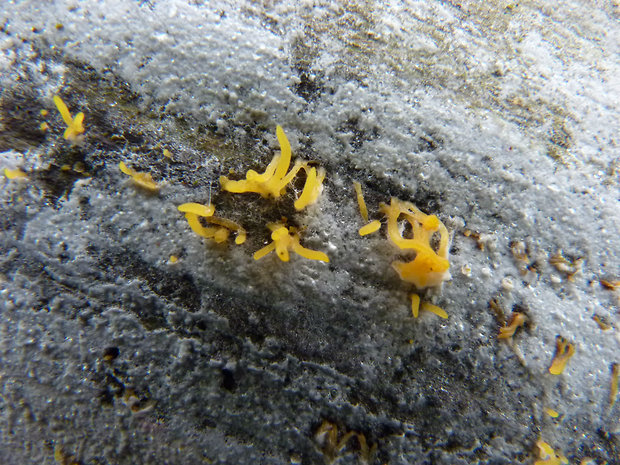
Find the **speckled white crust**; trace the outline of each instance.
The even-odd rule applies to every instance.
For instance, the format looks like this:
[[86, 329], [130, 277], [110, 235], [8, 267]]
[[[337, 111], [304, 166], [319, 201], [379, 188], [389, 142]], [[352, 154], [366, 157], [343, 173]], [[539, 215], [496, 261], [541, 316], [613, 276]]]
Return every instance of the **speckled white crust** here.
[[[610, 364], [620, 361], [619, 294], [601, 286], [599, 279], [620, 279], [619, 137], [620, 83], [620, 9], [612, 2], [596, 8], [586, 1], [515, 3], [418, 1], [401, 3], [133, 1], [8, 1], [0, 10], [0, 82], [4, 90], [28, 87], [52, 113], [52, 96], [71, 85], [71, 59], [91, 66], [98, 75], [114, 74], [139, 96], [136, 111], [158, 115], [147, 124], [120, 113], [113, 122], [128, 132], [142, 130], [154, 139], [174, 142], [175, 169], [152, 168], [163, 189], [158, 195], [145, 195], [117, 170], [119, 159], [146, 168], [151, 160], [129, 143], [85, 154], [98, 174], [76, 181], [67, 196], [50, 203], [41, 172], [55, 166], [54, 150], [68, 150], [57, 128], [43, 145], [17, 149], [1, 139], [0, 170], [19, 167], [32, 175], [30, 183], [0, 179], [2, 260], [0, 294], [3, 395], [2, 415], [14, 430], [0, 437], [23, 463], [54, 464], [52, 442], [86, 464], [101, 456], [107, 463], [193, 463], [205, 456], [216, 463], [284, 463], [300, 455], [308, 464], [321, 458], [312, 433], [324, 418], [364, 431], [379, 446], [381, 463], [486, 463], [530, 463], [533, 442], [539, 436], [577, 463], [588, 454], [603, 463], [618, 450], [618, 404], [609, 410]], [[205, 202], [221, 171], [233, 165], [213, 149], [203, 150], [183, 138], [205, 126], [220, 140], [243, 141], [260, 133], [261, 156], [239, 148], [240, 166], [259, 169], [277, 145], [275, 125], [282, 124], [295, 154], [316, 161], [328, 170], [321, 201], [293, 219], [305, 228], [301, 244], [328, 253], [330, 265], [293, 258], [285, 265], [272, 256], [255, 263], [251, 256], [258, 243], [218, 248], [193, 235], [176, 205], [192, 201]], [[360, 239], [356, 231], [361, 225], [351, 181], [363, 184], [371, 219], [379, 219], [378, 202], [397, 195], [440, 217], [452, 233], [451, 280], [425, 297], [448, 311], [447, 322], [425, 313], [414, 322], [409, 315], [408, 287], [389, 266], [398, 256], [381, 231]], [[101, 379], [122, 378], [99, 354], [107, 346], [121, 346], [123, 382], [154, 402], [154, 409], [136, 417], [117, 394], [112, 407], [100, 407]], [[506, 314], [524, 310], [529, 320], [509, 345], [497, 341], [499, 321], [488, 305], [493, 298]], [[560, 377], [548, 374], [558, 334], [575, 344], [576, 352]], [[553, 266], [549, 259], [560, 250], [570, 262], [582, 260], [575, 276]], [[163, 298], [155, 289], [170, 278], [186, 297]], [[86, 92], [74, 100], [85, 105], [87, 138], [97, 132]], [[526, 245], [527, 264], [515, 257], [510, 245], [519, 240]], [[604, 332], [592, 318], [596, 313], [614, 327]], [[559, 411], [561, 422], [545, 417], [545, 406]], [[190, 330], [198, 319], [204, 328], [198, 337]], [[251, 208], [234, 219], [253, 221]], [[353, 463], [355, 447], [338, 463]], [[97, 443], [79, 436], [86, 429]], [[596, 439], [602, 430], [613, 439]], [[292, 414], [298, 403], [310, 406]], [[3, 451], [0, 458], [17, 464]]]

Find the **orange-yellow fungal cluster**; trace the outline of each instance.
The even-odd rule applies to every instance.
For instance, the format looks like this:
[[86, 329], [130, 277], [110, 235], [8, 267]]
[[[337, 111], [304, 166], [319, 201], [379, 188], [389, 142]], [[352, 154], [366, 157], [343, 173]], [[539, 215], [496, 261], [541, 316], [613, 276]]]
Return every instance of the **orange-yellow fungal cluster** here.
[[522, 313], [518, 312], [514, 312], [511, 317], [510, 321], [508, 325], [500, 328], [500, 332], [498, 336], [499, 339], [510, 339], [515, 333], [518, 327], [522, 326], [526, 320], [526, 316]]
[[[425, 215], [411, 203], [392, 198], [390, 205], [381, 204], [380, 210], [387, 218], [388, 237], [394, 244], [402, 250], [413, 251], [416, 255], [411, 262], [394, 261], [392, 265], [402, 280], [412, 283], [420, 290], [429, 287], [437, 286], [450, 277], [448, 256], [449, 234], [446, 228], [435, 215]], [[363, 195], [360, 183], [354, 181], [354, 187], [360, 213], [363, 219], [368, 223], [358, 230], [360, 236], [365, 236], [373, 233], [380, 229], [382, 223], [378, 220], [369, 221], [368, 210]], [[448, 318], [448, 314], [442, 308], [427, 302], [422, 303], [418, 294], [412, 293], [411, 298], [412, 315], [417, 318], [420, 310], [428, 311], [444, 318]], [[402, 216], [409, 224], [411, 230], [410, 237], [405, 238], [401, 231], [399, 222]]]
[[[446, 228], [435, 215], [426, 215], [410, 203], [392, 197], [390, 205], [381, 204], [381, 211], [387, 216], [387, 228], [388, 236], [393, 243], [402, 250], [415, 252], [415, 258], [409, 262], [394, 261], [392, 265], [398, 273], [402, 280], [412, 283], [419, 289], [437, 286], [450, 277], [448, 256], [449, 250], [449, 234]], [[399, 227], [399, 220], [402, 216], [411, 227], [411, 237], [405, 238]], [[433, 239], [437, 235], [438, 244], [435, 251], [433, 245]]]
[[151, 173], [146, 173], [138, 172], [126, 166], [125, 162], [120, 162], [118, 166], [121, 171], [132, 178], [133, 183], [140, 187], [150, 191], [154, 192], [158, 191], [160, 187], [152, 178]]
[[556, 375], [560, 375], [563, 371], [569, 359], [574, 355], [575, 351], [573, 344], [569, 343], [566, 339], [561, 336], [556, 336], [556, 352], [551, 365], [549, 369], [549, 373]]
[[64, 138], [73, 142], [77, 141], [79, 136], [84, 133], [85, 130], [83, 125], [84, 113], [80, 111], [73, 119], [66, 105], [59, 96], [54, 95], [53, 100], [64, 121], [67, 126], [67, 128], [64, 133]]
[[322, 184], [326, 172], [321, 168], [309, 167], [307, 162], [296, 161], [293, 168], [289, 170], [291, 159], [291, 146], [282, 128], [278, 125], [276, 129], [277, 136], [281, 149], [281, 153], [274, 156], [264, 173], [260, 174], [253, 170], [248, 170], [245, 180], [233, 181], [224, 176], [220, 178], [222, 189], [233, 193], [243, 193], [250, 192], [257, 193], [264, 197], [280, 198], [285, 192], [287, 186], [302, 168], [306, 171], [307, 179], [301, 194], [295, 203], [295, 208], [299, 211], [316, 201], [322, 190]]
[[[306, 180], [302, 191], [294, 204], [295, 209], [299, 211], [316, 201], [321, 193], [325, 172], [323, 168], [309, 167], [307, 162], [297, 161], [289, 172], [291, 157], [291, 149], [290, 144], [282, 128], [278, 124], [276, 132], [281, 149], [281, 153], [274, 156], [264, 173], [260, 174], [253, 170], [247, 171], [245, 180], [233, 181], [224, 176], [219, 179], [223, 190], [234, 193], [243, 193], [250, 192], [257, 193], [264, 197], [279, 198], [284, 194], [288, 185], [302, 168], [306, 171]], [[212, 238], [217, 242], [225, 242], [232, 231], [237, 232], [236, 243], [241, 245], [246, 239], [246, 232], [243, 227], [229, 220], [214, 216], [215, 207], [211, 205], [203, 205], [195, 203], [187, 203], [178, 207], [185, 215], [192, 230], [201, 237]], [[279, 223], [267, 224], [272, 232], [271, 237], [273, 242], [254, 253], [254, 259], [258, 260], [274, 250], [282, 261], [289, 261], [289, 250], [305, 258], [329, 262], [329, 258], [322, 252], [307, 249], [301, 246], [299, 235], [295, 228], [288, 228]], [[202, 225], [199, 218], [203, 218], [210, 223], [218, 227], [206, 227]]]
[[[245, 242], [247, 235], [245, 229], [238, 224], [230, 220], [214, 216], [215, 208], [212, 204], [204, 205], [197, 203], [186, 203], [179, 206], [178, 210], [184, 213], [190, 227], [197, 235], [206, 238], [212, 238], [217, 243], [225, 242], [228, 238], [231, 232], [236, 232], [236, 236], [235, 243], [239, 245]], [[206, 227], [202, 225], [199, 218], [206, 218], [208, 223], [216, 225], [215, 227]]]
[[547, 443], [539, 439], [536, 444], [539, 450], [539, 458], [542, 460], [537, 460], [533, 465], [560, 465], [569, 463], [567, 459], [564, 455], [560, 453], [556, 453], [552, 447]]
[[272, 232], [271, 236], [272, 242], [266, 246], [254, 253], [254, 259], [258, 260], [275, 250], [281, 261], [289, 262], [289, 250], [307, 259], [329, 262], [329, 258], [325, 253], [308, 249], [301, 246], [299, 236], [294, 228], [287, 228], [283, 225], [279, 223], [272, 223], [267, 225]]

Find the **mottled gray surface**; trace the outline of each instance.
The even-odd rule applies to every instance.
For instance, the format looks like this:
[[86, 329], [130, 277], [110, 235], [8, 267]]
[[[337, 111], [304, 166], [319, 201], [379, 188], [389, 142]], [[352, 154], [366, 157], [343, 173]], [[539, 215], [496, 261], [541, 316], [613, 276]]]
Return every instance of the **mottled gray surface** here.
[[[27, 180], [1, 179], [0, 256], [0, 462], [8, 464], [238, 464], [323, 463], [329, 460], [325, 440], [316, 434], [324, 420], [337, 425], [340, 436], [357, 431], [378, 448], [368, 462], [379, 464], [529, 464], [535, 461], [535, 443], [540, 437], [574, 462], [619, 463], [619, 406], [609, 407], [610, 364], [619, 362], [619, 296], [598, 281], [620, 279], [619, 136], [620, 81], [618, 3], [549, 2], [414, 2], [389, 6], [367, 2], [101, 2], [7, 2], [0, 7], [0, 168], [22, 168]], [[362, 183], [372, 218], [378, 218], [378, 204], [396, 196], [440, 217], [452, 234], [451, 281], [424, 296], [447, 310], [448, 321], [424, 312], [416, 321], [409, 314], [410, 289], [389, 266], [399, 255], [383, 233], [361, 238], [356, 231], [362, 225], [352, 187], [354, 179]], [[299, 214], [293, 210], [291, 194], [277, 202], [219, 191], [218, 175], [264, 168], [276, 149], [275, 124], [282, 124], [297, 156], [318, 162], [328, 173], [320, 203]], [[207, 202], [210, 195], [219, 215], [241, 222], [249, 232], [246, 245], [217, 245], [193, 235], [176, 207], [183, 202]], [[288, 264], [271, 255], [255, 263], [251, 255], [270, 239], [265, 224], [283, 217], [304, 229], [302, 244], [330, 255], [329, 265], [293, 256]], [[81, 145], [63, 140], [64, 126], [51, 100], [59, 93], [74, 114], [84, 110], [87, 132]], [[506, 316], [516, 309], [530, 318], [511, 346], [496, 339], [500, 321], [488, 304], [494, 298]], [[120, 161], [153, 175], [163, 188], [155, 195], [136, 188], [117, 168]], [[548, 374], [558, 334], [575, 344], [576, 353], [561, 376]], [[573, 280], [548, 262], [559, 249], [569, 261], [584, 260]], [[360, 441], [352, 439], [334, 459], [341, 464], [364, 462]], [[509, 245], [522, 240], [527, 247], [529, 271], [524, 274]], [[591, 319], [596, 313], [613, 327], [605, 332]], [[543, 412], [549, 406], [562, 414], [555, 421]], [[481, 235], [480, 240], [463, 235], [466, 228]]]

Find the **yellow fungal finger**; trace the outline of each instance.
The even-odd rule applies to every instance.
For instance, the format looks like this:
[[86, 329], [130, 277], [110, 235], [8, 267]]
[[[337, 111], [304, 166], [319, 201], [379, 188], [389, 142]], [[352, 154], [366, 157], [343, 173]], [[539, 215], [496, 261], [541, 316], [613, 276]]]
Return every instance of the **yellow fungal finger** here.
[[317, 182], [317, 177], [316, 168], [312, 167], [308, 173], [304, 187], [301, 194], [294, 204], [295, 210], [299, 211], [306, 207], [310, 202], [313, 195], [313, 191]]
[[611, 376], [611, 381], [609, 401], [610, 401], [610, 407], [613, 407], [616, 401], [617, 396], [619, 388], [620, 364], [613, 362], [611, 370], [612, 371]]
[[215, 210], [214, 206], [210, 204], [209, 205], [205, 205], [197, 203], [186, 203], [178, 206], [178, 210], [185, 213], [192, 213], [202, 217], [210, 217], [214, 214]]
[[421, 304], [421, 310], [431, 312], [444, 319], [448, 319], [448, 315], [446, 311], [439, 307], [430, 303], [426, 302], [425, 302]]
[[556, 411], [556, 410], [549, 408], [545, 408], [545, 412], [552, 418], [558, 418], [559, 416], [559, 412]]
[[416, 294], [412, 294], [410, 295], [411, 301], [412, 315], [416, 318], [417, 318], [419, 314], [420, 302], [420, 296]]
[[149, 173], [138, 172], [134, 170], [127, 167], [124, 162], [121, 161], [118, 166], [121, 171], [125, 174], [130, 176], [134, 184], [147, 190], [155, 192], [159, 190], [160, 186], [156, 183], [154, 181]]
[[364, 199], [360, 182], [353, 182], [354, 187], [356, 194], [359, 210], [362, 217], [367, 223], [369, 219], [367, 207]]
[[569, 359], [574, 355], [575, 351], [573, 344], [569, 343], [566, 339], [561, 336], [556, 336], [556, 352], [551, 365], [549, 369], [549, 372], [554, 375], [560, 375], [563, 371]]
[[500, 332], [498, 336], [499, 339], [507, 339], [511, 338], [514, 334], [517, 328], [521, 326], [525, 323], [526, 319], [525, 315], [523, 313], [515, 312], [512, 315], [509, 325], [504, 327], [500, 328]]
[[235, 240], [235, 243], [239, 245], [243, 244], [246, 240], [247, 236], [247, 234], [245, 230], [242, 229], [238, 231], [237, 236]]
[[171, 159], [172, 159], [172, 155], [171, 151], [165, 148], [164, 150], [163, 148], [163, 153], [164, 157]]
[[378, 220], [374, 220], [359, 229], [359, 235], [361, 236], [365, 236], [369, 234], [373, 233], [380, 229], [382, 223]]
[[127, 167], [125, 163], [121, 161], [118, 166], [121, 171], [122, 172], [127, 175], [132, 176], [136, 173], [131, 169]]
[[53, 96], [53, 100], [62, 118], [67, 125], [67, 126], [71, 126], [73, 123], [73, 119], [68, 109], [68, 108], [64, 102], [58, 95]]
[[12, 180], [17, 179], [23, 179], [27, 177], [26, 173], [19, 169], [12, 169], [6, 168], [5, 167], [4, 172], [5, 177]]
[[262, 258], [271, 252], [275, 250], [276, 245], [275, 242], [271, 242], [271, 243], [255, 252], [253, 256], [255, 260], [258, 260]]
[[305, 258], [312, 260], [316, 260], [325, 262], [329, 264], [329, 257], [325, 253], [318, 251], [308, 249], [300, 245], [298, 241], [294, 241], [292, 246], [292, 250], [297, 254]]
[[291, 158], [291, 147], [289, 142], [281, 126], [277, 125], [276, 129], [276, 133], [281, 149], [281, 156], [274, 174], [275, 177], [281, 179], [284, 177], [289, 167]]

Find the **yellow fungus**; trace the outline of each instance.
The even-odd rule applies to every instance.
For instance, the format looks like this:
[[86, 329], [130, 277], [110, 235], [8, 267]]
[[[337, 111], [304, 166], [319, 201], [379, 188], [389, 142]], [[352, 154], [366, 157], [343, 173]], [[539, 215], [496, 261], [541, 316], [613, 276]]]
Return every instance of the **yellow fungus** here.
[[185, 213], [192, 213], [204, 217], [212, 217], [215, 211], [215, 207], [211, 204], [207, 205], [203, 205], [198, 203], [186, 203], [178, 206], [178, 210]]
[[[411, 250], [416, 253], [415, 258], [410, 262], [395, 261], [392, 265], [398, 273], [402, 280], [413, 283], [419, 289], [436, 286], [450, 278], [448, 257], [449, 251], [449, 234], [446, 228], [435, 215], [425, 215], [411, 203], [392, 198], [389, 206], [384, 204], [381, 205], [381, 210], [387, 217], [388, 238], [399, 248], [405, 250]], [[409, 223], [412, 233], [412, 238], [405, 238], [400, 231], [398, 222], [401, 216]], [[433, 245], [433, 238], [438, 234], [438, 240], [436, 249]]]
[[417, 318], [419, 314], [420, 302], [420, 296], [416, 294], [411, 294], [410, 296], [412, 304], [412, 315], [416, 318]]
[[499, 339], [507, 339], [511, 338], [514, 334], [517, 328], [523, 325], [526, 321], [526, 317], [523, 313], [515, 312], [511, 315], [510, 323], [506, 326], [500, 327], [500, 332], [498, 336]]
[[174, 255], [170, 255], [169, 259], [169, 263], [173, 264], [178, 262], [178, 257]]
[[78, 113], [73, 119], [66, 105], [59, 96], [54, 95], [53, 100], [67, 127], [64, 133], [64, 138], [71, 141], [76, 141], [81, 134], [84, 133], [84, 128], [83, 124], [84, 116], [83, 112]]
[[551, 417], [552, 418], [558, 418], [560, 413], [555, 410], [550, 408], [545, 408], [545, 413]]
[[359, 234], [360, 236], [364, 236], [375, 232], [380, 229], [382, 223], [378, 220], [374, 220], [359, 229]]
[[367, 223], [369, 219], [367, 207], [362, 193], [361, 184], [358, 182], [353, 182], [354, 187], [356, 194], [359, 210], [362, 217]]
[[599, 281], [602, 286], [608, 289], [613, 290], [620, 288], [620, 280], [610, 280], [600, 279]]
[[163, 148], [163, 155], [167, 158], [172, 159], [172, 155], [171, 151], [165, 148], [164, 150]]
[[48, 115], [48, 110], [46, 109], [41, 109], [40, 111], [40, 115], [44, 117]]
[[420, 309], [424, 311], [428, 311], [435, 314], [440, 317], [444, 319], [448, 319], [448, 315], [447, 312], [443, 309], [437, 306], [427, 302], [423, 302], [420, 307]]
[[610, 401], [610, 408], [614, 406], [617, 397], [619, 386], [620, 368], [620, 364], [614, 362], [611, 367], [611, 381], [609, 401]]
[[568, 460], [561, 453], [557, 454], [551, 446], [542, 440], [538, 440], [536, 444], [539, 449], [539, 458], [542, 460], [537, 460], [533, 465], [555, 465], [568, 464]]
[[[246, 174], [246, 179], [237, 181], [230, 180], [225, 176], [220, 176], [220, 182], [223, 189], [230, 192], [237, 193], [243, 193], [250, 192], [257, 193], [264, 197], [269, 197], [278, 198], [285, 193], [286, 187], [294, 178], [301, 168], [305, 168], [307, 164], [303, 162], [297, 161], [291, 170], [287, 172], [289, 168], [291, 159], [291, 149], [290, 144], [282, 128], [278, 125], [276, 129], [277, 136], [281, 149], [281, 153], [274, 156], [272, 160], [267, 167], [264, 173], [260, 174], [253, 170], [249, 170]], [[313, 188], [307, 194], [308, 197], [318, 197], [318, 193], [313, 192], [317, 187], [315, 181], [309, 186]], [[320, 182], [319, 184], [319, 194], [320, 192]]]
[[43, 131], [47, 131], [49, 128], [49, 126], [47, 122], [44, 122], [40, 124], [40, 130]]
[[[240, 225], [233, 221], [227, 219], [214, 216], [215, 208], [212, 204], [204, 205], [197, 203], [186, 203], [178, 206], [178, 210], [184, 213], [190, 227], [198, 235], [205, 238], [213, 238], [216, 243], [221, 243], [227, 240], [231, 232], [236, 232], [235, 244], [241, 244], [245, 242], [247, 235], [246, 230]], [[208, 222], [220, 227], [204, 227], [200, 222], [199, 217], [207, 218]]]
[[135, 171], [127, 167], [124, 162], [120, 162], [118, 166], [121, 171], [125, 174], [130, 176], [135, 184], [147, 190], [155, 192], [159, 190], [160, 186], [154, 182], [150, 173], [144, 173]]
[[297, 211], [301, 211], [307, 206], [315, 203], [322, 191], [322, 183], [325, 177], [325, 171], [322, 167], [317, 170], [314, 166], [308, 170], [306, 166], [307, 178], [301, 194], [294, 204], [294, 206]]
[[598, 324], [599, 328], [603, 331], [607, 331], [613, 328], [612, 327], [609, 323], [608, 323], [601, 317], [596, 314], [591, 318]]
[[15, 169], [4, 168], [4, 173], [5, 177], [11, 180], [18, 179], [23, 179], [27, 177], [26, 173], [25, 173], [21, 170], [19, 168]]
[[72, 169], [71, 165], [67, 164], [64, 164], [59, 168], [62, 169], [60, 170], [65, 172], [72, 171]]
[[569, 343], [566, 339], [561, 336], [556, 336], [556, 352], [551, 365], [549, 369], [549, 372], [554, 375], [558, 375], [562, 373], [569, 359], [574, 355], [575, 351], [573, 344]]
[[272, 232], [271, 236], [272, 242], [254, 253], [254, 259], [258, 260], [275, 250], [280, 260], [287, 262], [289, 259], [289, 250], [307, 259], [329, 262], [329, 258], [325, 253], [308, 249], [300, 245], [300, 239], [298, 234], [294, 228], [287, 229], [285, 226], [279, 223], [267, 225]]

